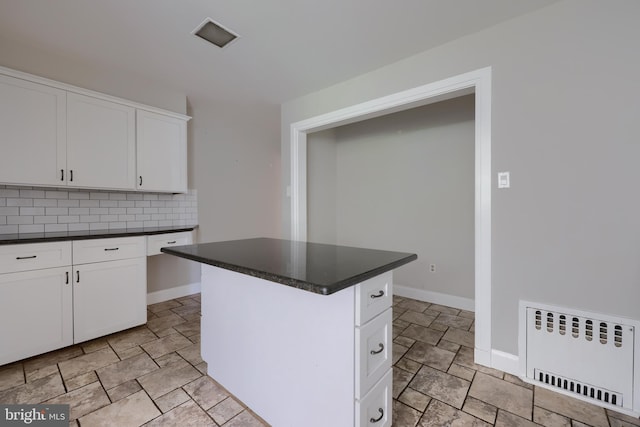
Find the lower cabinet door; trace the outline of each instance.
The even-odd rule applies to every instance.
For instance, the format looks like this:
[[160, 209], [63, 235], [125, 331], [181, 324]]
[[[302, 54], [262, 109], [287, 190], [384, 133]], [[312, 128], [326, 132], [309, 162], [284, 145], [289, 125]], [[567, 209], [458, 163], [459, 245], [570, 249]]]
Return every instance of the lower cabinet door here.
[[54, 268], [18, 273], [0, 274], [0, 359], [0, 365], [29, 357], [73, 344], [73, 335], [71, 267]]
[[385, 375], [380, 380], [366, 395], [362, 400], [356, 400], [356, 406], [355, 410], [356, 418], [356, 427], [387, 427], [392, 425], [392, 371], [390, 368]]
[[87, 264], [75, 266], [73, 272], [74, 302], [73, 306], [74, 324], [74, 342], [78, 343], [145, 323], [146, 319], [146, 258], [134, 258], [122, 260]]

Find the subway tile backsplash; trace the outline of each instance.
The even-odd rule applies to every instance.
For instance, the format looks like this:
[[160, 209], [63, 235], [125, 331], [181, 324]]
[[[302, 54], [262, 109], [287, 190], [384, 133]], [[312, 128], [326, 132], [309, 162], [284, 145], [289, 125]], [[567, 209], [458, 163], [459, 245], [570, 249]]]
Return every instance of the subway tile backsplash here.
[[175, 226], [192, 226], [198, 224], [197, 207], [197, 190], [191, 190], [186, 194], [148, 193], [44, 188], [11, 186], [0, 185], [0, 234], [67, 231], [82, 231], [131, 228]]

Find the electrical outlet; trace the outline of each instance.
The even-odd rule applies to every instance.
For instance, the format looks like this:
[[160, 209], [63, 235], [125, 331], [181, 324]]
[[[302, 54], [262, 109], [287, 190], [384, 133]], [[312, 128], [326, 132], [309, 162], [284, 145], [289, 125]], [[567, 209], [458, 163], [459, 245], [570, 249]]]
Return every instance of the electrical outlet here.
[[429, 271], [433, 273], [434, 272], [436, 272], [436, 265], [434, 264], [430, 264]]

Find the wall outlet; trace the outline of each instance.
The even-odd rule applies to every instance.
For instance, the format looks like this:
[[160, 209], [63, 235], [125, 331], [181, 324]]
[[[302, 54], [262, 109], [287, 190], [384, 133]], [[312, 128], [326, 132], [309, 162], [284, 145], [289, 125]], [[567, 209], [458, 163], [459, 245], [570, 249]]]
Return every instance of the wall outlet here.
[[429, 271], [433, 273], [436, 272], [436, 265], [434, 264], [430, 264], [429, 269]]

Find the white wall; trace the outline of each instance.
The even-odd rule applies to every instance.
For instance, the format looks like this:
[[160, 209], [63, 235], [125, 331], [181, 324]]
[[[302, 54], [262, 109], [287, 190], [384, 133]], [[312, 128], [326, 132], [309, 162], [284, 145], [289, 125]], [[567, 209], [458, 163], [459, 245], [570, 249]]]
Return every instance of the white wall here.
[[[418, 290], [457, 296], [473, 301], [474, 291], [474, 95], [457, 98], [312, 134], [308, 139], [307, 166], [308, 240], [351, 246], [418, 253], [418, 260], [394, 271], [394, 283]], [[436, 272], [429, 273], [429, 264], [436, 264]]]
[[337, 231], [337, 180], [338, 172], [337, 168], [338, 148], [334, 128], [308, 134], [307, 139], [307, 205], [308, 215], [307, 240], [311, 242], [331, 244], [336, 244], [338, 240]]
[[[523, 299], [640, 319], [640, 199], [637, 195], [640, 178], [640, 130], [637, 126], [640, 64], [637, 48], [640, 32], [636, 19], [640, 14], [640, 2], [633, 0], [617, 0], [613, 3], [594, 0], [567, 0], [548, 7], [290, 102], [282, 106], [283, 193], [289, 182], [289, 124], [303, 119], [487, 66], [492, 66], [492, 164], [494, 180], [492, 203], [492, 348], [517, 355], [518, 300]], [[512, 189], [496, 190], [495, 179], [497, 171], [511, 171]], [[282, 205], [284, 230], [289, 230], [289, 206], [287, 198]]]
[[281, 220], [279, 206], [281, 202], [279, 190], [281, 169], [278, 120], [280, 112], [278, 106], [262, 105], [217, 105], [207, 100], [190, 99], [190, 113], [193, 117], [191, 128], [194, 175], [194, 184], [198, 191], [200, 230], [200, 242], [257, 237], [280, 237]]

